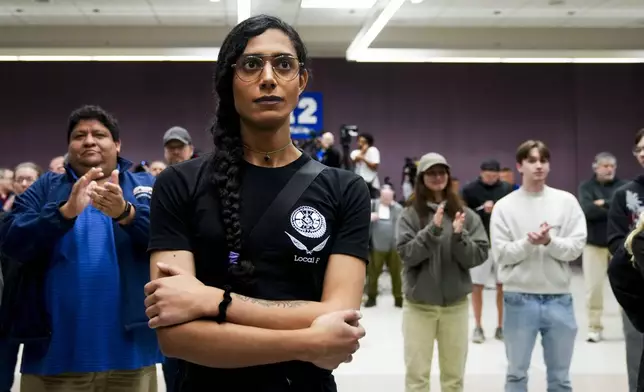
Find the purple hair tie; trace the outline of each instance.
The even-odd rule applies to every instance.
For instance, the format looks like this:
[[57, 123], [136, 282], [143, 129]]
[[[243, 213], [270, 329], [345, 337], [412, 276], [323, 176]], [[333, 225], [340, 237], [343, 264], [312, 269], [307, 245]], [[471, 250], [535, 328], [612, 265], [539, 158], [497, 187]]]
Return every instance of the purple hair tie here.
[[231, 264], [236, 265], [238, 262], [239, 254], [231, 251], [230, 253], [229, 251], [229, 264]]

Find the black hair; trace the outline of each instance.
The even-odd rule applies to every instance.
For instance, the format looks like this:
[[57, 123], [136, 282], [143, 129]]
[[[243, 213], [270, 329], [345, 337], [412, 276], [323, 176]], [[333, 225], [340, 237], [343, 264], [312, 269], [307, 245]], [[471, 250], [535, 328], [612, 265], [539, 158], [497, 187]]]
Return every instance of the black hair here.
[[147, 172], [148, 171], [147, 169], [149, 165], [147, 161], [144, 160], [140, 162], [140, 163], [133, 167], [132, 172], [137, 173]]
[[644, 128], [643, 128], [636, 132], [635, 139], [635, 145], [639, 144], [639, 143], [644, 136]]
[[374, 144], [374, 136], [368, 133], [361, 133], [357, 136], [359, 137], [363, 137], [369, 146], [373, 146]]
[[219, 197], [228, 250], [239, 255], [238, 261], [233, 257], [228, 260], [230, 277], [235, 281], [229, 283], [250, 288], [253, 282], [252, 278], [254, 267], [251, 260], [247, 259], [242, 252], [242, 231], [240, 219], [241, 199], [240, 195], [241, 185], [241, 166], [243, 158], [240, 117], [236, 110], [233, 93], [234, 65], [243, 53], [249, 40], [264, 33], [267, 29], [278, 29], [288, 36], [304, 69], [308, 70], [309, 61], [305, 45], [293, 27], [276, 17], [265, 15], [259, 15], [247, 19], [235, 26], [226, 37], [219, 52], [214, 78], [216, 94], [219, 98], [216, 111], [216, 118], [210, 130], [213, 136], [215, 151], [210, 159], [211, 182]]
[[114, 116], [99, 106], [91, 105], [85, 105], [72, 112], [68, 120], [67, 137], [68, 143], [72, 132], [79, 122], [85, 120], [94, 120], [99, 122], [108, 129], [114, 141], [116, 142], [120, 140], [120, 131], [118, 122]]

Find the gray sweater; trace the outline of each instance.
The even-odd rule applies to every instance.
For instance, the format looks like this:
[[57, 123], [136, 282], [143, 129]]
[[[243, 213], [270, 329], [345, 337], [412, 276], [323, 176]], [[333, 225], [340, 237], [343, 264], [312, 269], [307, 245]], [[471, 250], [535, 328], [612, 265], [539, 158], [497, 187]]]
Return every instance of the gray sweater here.
[[479, 216], [472, 210], [465, 207], [465, 222], [462, 234], [453, 234], [452, 220], [445, 214], [440, 228], [433, 225], [433, 217], [438, 205], [430, 204], [429, 224], [423, 228], [416, 210], [412, 207], [405, 208], [398, 222], [396, 237], [397, 248], [403, 263], [403, 290], [406, 297], [412, 301], [426, 304], [444, 306], [452, 304], [462, 299], [471, 293], [472, 287], [469, 269], [483, 263], [488, 257], [489, 243], [485, 229]]
[[[395, 202], [389, 207], [390, 211], [390, 215], [388, 219], [380, 219], [371, 222], [370, 232], [371, 234], [371, 246], [374, 251], [383, 252], [388, 252], [396, 249], [395, 238], [395, 231], [397, 222], [402, 212], [403, 208], [399, 203]], [[378, 213], [381, 204], [379, 200], [372, 200], [372, 212]]]

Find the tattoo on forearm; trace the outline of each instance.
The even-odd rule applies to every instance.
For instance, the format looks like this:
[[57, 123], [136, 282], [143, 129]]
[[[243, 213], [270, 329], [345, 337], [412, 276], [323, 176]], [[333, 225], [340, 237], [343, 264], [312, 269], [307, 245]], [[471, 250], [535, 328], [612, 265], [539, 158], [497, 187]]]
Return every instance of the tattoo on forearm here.
[[236, 298], [241, 301], [255, 304], [266, 307], [292, 308], [303, 306], [309, 303], [309, 301], [301, 301], [297, 300], [293, 301], [272, 301], [248, 297], [243, 295], [235, 294]]

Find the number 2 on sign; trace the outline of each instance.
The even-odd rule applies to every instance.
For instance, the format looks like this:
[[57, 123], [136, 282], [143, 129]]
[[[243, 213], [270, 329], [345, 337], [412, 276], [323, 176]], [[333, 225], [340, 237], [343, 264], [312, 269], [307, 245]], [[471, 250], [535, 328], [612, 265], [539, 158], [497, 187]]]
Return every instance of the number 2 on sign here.
[[[302, 109], [302, 110], [297, 117], [297, 124], [302, 125], [312, 125], [318, 123], [318, 118], [315, 114], [317, 110], [318, 106], [316, 100], [310, 97], [302, 97], [298, 103], [298, 109]], [[290, 121], [291, 124], [295, 124], [296, 122], [295, 114], [291, 112]]]

